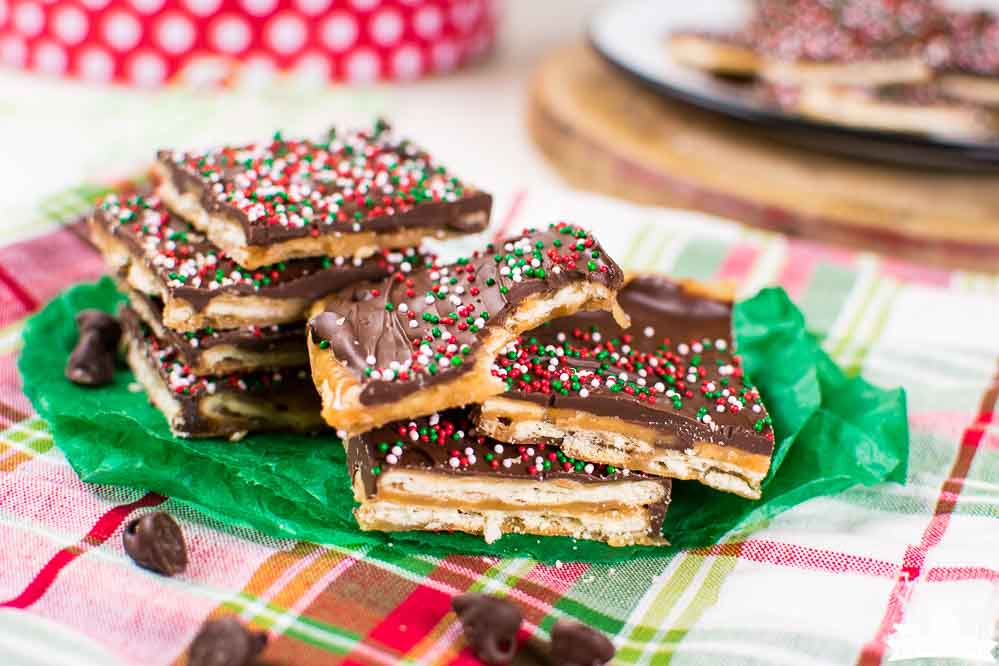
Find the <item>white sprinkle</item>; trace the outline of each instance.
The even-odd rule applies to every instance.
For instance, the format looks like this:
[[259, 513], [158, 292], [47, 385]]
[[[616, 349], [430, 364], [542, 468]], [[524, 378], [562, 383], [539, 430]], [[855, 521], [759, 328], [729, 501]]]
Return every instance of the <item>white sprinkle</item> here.
[[588, 397], [589, 393], [588, 389], [584, 388], [581, 388], [578, 394], [581, 398], [585, 398]]
[[449, 460], [449, 465], [453, 468], [457, 468], [460, 464], [460, 460], [456, 457], [451, 457]]
[[653, 336], [655, 332], [654, 328], [651, 326], [646, 326], [643, 331], [645, 337], [653, 337]]
[[386, 456], [386, 462], [390, 464], [395, 464], [399, 461], [397, 456], [393, 454], [390, 454]]
[[715, 343], [715, 347], [719, 350], [723, 351], [727, 349], [728, 344], [726, 340], [722, 339], [718, 339]]

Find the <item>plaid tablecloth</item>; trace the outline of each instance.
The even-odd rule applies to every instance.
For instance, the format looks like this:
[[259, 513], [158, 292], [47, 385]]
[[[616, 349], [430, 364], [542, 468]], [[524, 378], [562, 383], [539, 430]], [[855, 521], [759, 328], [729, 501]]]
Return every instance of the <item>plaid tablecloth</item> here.
[[[78, 480], [20, 391], [15, 365], [23, 320], [60, 289], [102, 272], [100, 259], [67, 228], [0, 248], [0, 607], [0, 660], [32, 664], [182, 664], [184, 650], [205, 618], [233, 612], [272, 635], [267, 661], [276, 664], [468, 664], [476, 662], [460, 643], [460, 628], [448, 606], [451, 595], [470, 590], [508, 595], [525, 609], [525, 631], [544, 637], [556, 619], [572, 615], [612, 635], [621, 664], [779, 663], [794, 664], [870, 663], [915, 657], [993, 663], [995, 622], [999, 616], [999, 431], [995, 427], [999, 346], [999, 282], [994, 277], [933, 270], [758, 233], [696, 214], [636, 207], [582, 195], [518, 190], [497, 200], [497, 225], [508, 227], [567, 216], [590, 226], [625, 266], [705, 279], [735, 279], [744, 295], [768, 283], [781, 283], [803, 308], [811, 326], [840, 364], [884, 385], [905, 385], [911, 405], [912, 457], [908, 486], [883, 485], [807, 502], [745, 540], [660, 558], [610, 565], [540, 565], [527, 559], [489, 559], [455, 555], [442, 559], [404, 555], [389, 547], [346, 550], [281, 540], [225, 527], [153, 493], [85, 485]], [[190, 543], [191, 566], [184, 575], [168, 580], [135, 567], [123, 552], [120, 532], [126, 520], [156, 507], [177, 515]], [[61, 216], [82, 205], [93, 188], [84, 187], [49, 201], [47, 215]]]
[[[894, 659], [994, 663], [995, 626], [999, 613], [999, 429], [996, 416], [999, 346], [999, 280], [993, 276], [939, 271], [755, 232], [696, 214], [637, 207], [558, 190], [557, 181], [532, 151], [520, 126], [524, 77], [500, 59], [493, 67], [410, 88], [304, 90], [292, 87], [208, 95], [168, 89], [153, 96], [117, 89], [84, 89], [0, 72], [0, 344], [0, 664], [182, 664], [185, 649], [205, 617], [235, 613], [273, 636], [265, 658], [272, 664], [471, 664], [448, 599], [469, 589], [508, 595], [524, 608], [526, 632], [544, 637], [556, 619], [572, 615], [612, 635], [624, 664], [871, 664]], [[540, 565], [529, 560], [413, 557], [386, 548], [345, 550], [273, 539], [250, 531], [229, 529], [155, 494], [81, 484], [21, 392], [16, 363], [23, 321], [61, 289], [103, 272], [98, 256], [59, 223], [83, 209], [102, 184], [129, 174], [158, 147], [255, 136], [278, 127], [317, 130], [329, 121], [365, 121], [384, 112], [475, 181], [500, 191], [495, 208], [496, 225], [506, 228], [567, 218], [592, 227], [611, 253], [629, 268], [663, 270], [677, 276], [736, 279], [744, 296], [771, 282], [784, 285], [839, 364], [885, 386], [905, 385], [911, 410], [912, 456], [908, 485], [859, 489], [805, 503], [747, 539], [671, 556], [614, 565]], [[156, 507], [177, 515], [188, 538], [192, 564], [184, 575], [168, 580], [136, 568], [123, 552], [120, 531], [126, 520]]]

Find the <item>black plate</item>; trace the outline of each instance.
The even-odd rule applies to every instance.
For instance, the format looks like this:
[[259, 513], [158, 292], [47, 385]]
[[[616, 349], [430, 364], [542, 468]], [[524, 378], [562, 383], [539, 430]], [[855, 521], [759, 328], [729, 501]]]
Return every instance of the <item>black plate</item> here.
[[666, 38], [672, 30], [698, 28], [719, 29], [736, 22], [745, 4], [740, 0], [715, 0], [703, 3], [665, 3], [660, 0], [625, 0], [604, 8], [591, 19], [588, 33], [590, 45], [610, 64], [665, 97], [750, 124], [777, 140], [813, 150], [870, 161], [887, 162], [912, 168], [967, 171], [999, 170], [999, 142], [979, 143], [907, 133], [851, 127], [809, 119], [765, 104], [748, 93], [746, 85], [728, 81], [671, 62], [666, 47]]

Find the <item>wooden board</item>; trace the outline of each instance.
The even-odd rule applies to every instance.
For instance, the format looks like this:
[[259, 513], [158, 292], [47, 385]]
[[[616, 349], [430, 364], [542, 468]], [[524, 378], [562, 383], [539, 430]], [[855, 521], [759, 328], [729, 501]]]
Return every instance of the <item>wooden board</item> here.
[[606, 63], [584, 45], [576, 45], [554, 53], [541, 64], [532, 81], [527, 119], [533, 139], [569, 182], [578, 187], [641, 202], [700, 210], [766, 229], [945, 266], [999, 273], [999, 176], [914, 170], [824, 155], [784, 145], [741, 124], [667, 100], [641, 87]]

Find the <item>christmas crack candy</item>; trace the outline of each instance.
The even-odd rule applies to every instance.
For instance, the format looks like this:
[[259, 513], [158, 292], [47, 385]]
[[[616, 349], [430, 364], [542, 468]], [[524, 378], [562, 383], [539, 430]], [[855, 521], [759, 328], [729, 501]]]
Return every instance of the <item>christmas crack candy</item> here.
[[360, 433], [386, 423], [477, 402], [506, 390], [505, 382], [491, 372], [495, 355], [518, 335], [553, 318], [585, 310], [608, 309], [621, 324], [628, 323], [614, 298], [624, 279], [620, 269], [590, 234], [574, 225], [559, 223], [542, 230], [532, 229], [445, 266], [433, 262], [406, 275], [396, 275], [381, 282], [348, 288], [318, 302], [311, 311], [308, 340], [313, 377], [323, 401], [323, 416], [330, 425], [350, 433]]
[[368, 256], [380, 248], [417, 246], [425, 237], [442, 238], [481, 231], [488, 226], [492, 197], [461, 180], [414, 143], [396, 137], [385, 123], [377, 123], [374, 129], [339, 133], [334, 130], [322, 141], [284, 139], [279, 132], [268, 142], [191, 152], [160, 151], [155, 167], [161, 197], [170, 208], [190, 221], [233, 260], [250, 269], [302, 257], [329, 256]]
[[316, 299], [355, 282], [383, 277], [395, 271], [408, 269], [416, 259], [414, 250], [382, 250], [363, 260], [350, 257], [320, 257], [283, 261], [251, 270], [241, 267], [188, 222], [170, 212], [157, 197], [137, 194], [125, 197], [110, 194], [96, 209], [90, 220], [90, 236], [108, 265], [133, 290], [158, 297], [163, 303], [162, 319], [165, 326], [182, 331], [193, 331], [210, 327], [221, 329], [269, 325], [303, 320], [309, 305]]
[[619, 293], [619, 302], [633, 323], [627, 331], [603, 313], [579, 313], [539, 327], [501, 348], [491, 372], [507, 384], [507, 393], [484, 400], [478, 415], [479, 431], [498, 440], [514, 444], [539, 441], [555, 442], [568, 457], [680, 479], [695, 479], [711, 487], [750, 498], [759, 498], [761, 482], [768, 472], [773, 446], [772, 423], [756, 389], [747, 379], [733, 347], [731, 327], [731, 300], [701, 285], [673, 282], [662, 276], [648, 275], [632, 278]]
[[663, 520], [670, 498], [670, 479], [651, 477], [606, 465], [589, 463], [568, 456], [556, 446], [542, 441], [513, 445], [498, 442], [477, 431], [465, 410], [456, 409], [412, 420], [400, 421], [349, 439], [346, 443], [355, 496], [361, 506], [354, 512], [361, 529], [391, 531], [415, 530], [436, 531], [459, 531], [482, 535], [490, 543], [507, 533], [565, 536], [603, 541], [613, 546], [666, 543], [661, 536]]

